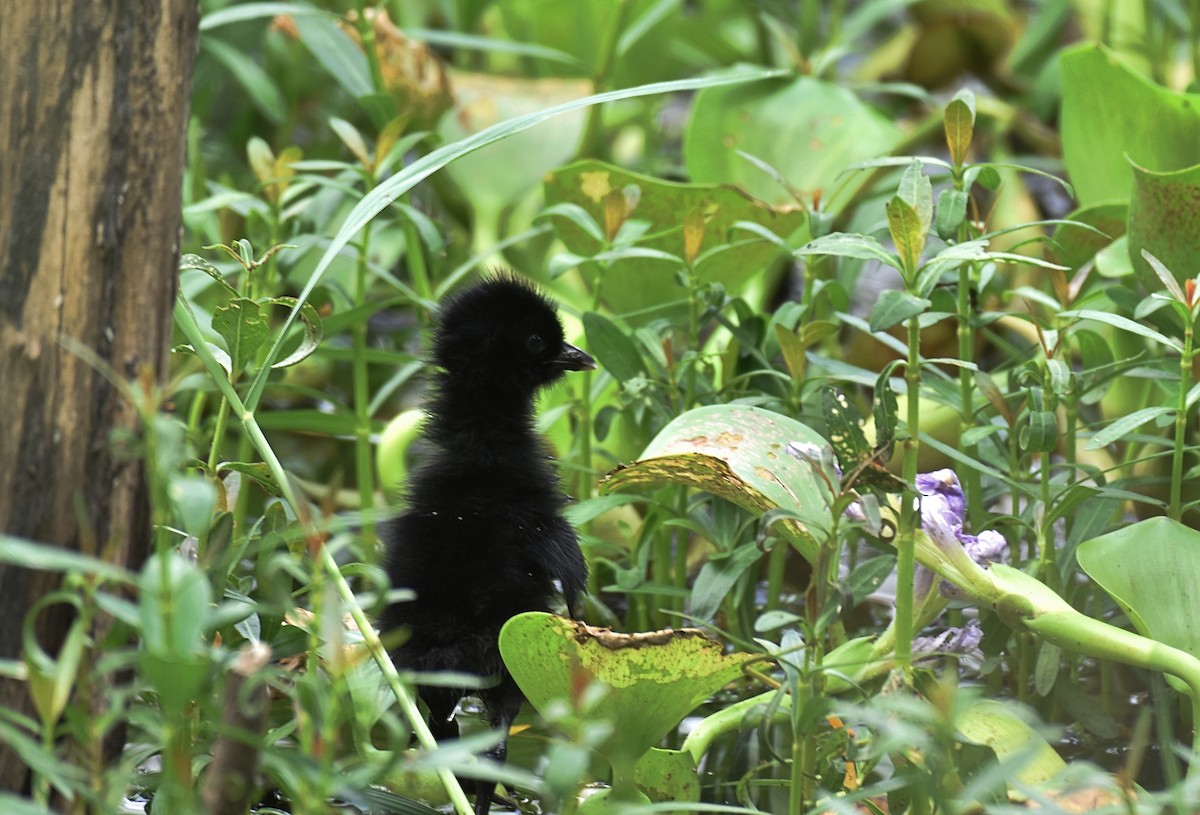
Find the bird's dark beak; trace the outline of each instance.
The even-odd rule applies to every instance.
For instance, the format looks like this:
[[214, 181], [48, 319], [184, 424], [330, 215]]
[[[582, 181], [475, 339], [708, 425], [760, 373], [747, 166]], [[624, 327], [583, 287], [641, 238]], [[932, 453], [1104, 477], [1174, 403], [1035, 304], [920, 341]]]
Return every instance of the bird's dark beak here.
[[549, 363], [556, 369], [568, 371], [574, 371], [593, 370], [597, 368], [595, 360], [587, 353], [569, 344], [564, 342], [561, 353]]

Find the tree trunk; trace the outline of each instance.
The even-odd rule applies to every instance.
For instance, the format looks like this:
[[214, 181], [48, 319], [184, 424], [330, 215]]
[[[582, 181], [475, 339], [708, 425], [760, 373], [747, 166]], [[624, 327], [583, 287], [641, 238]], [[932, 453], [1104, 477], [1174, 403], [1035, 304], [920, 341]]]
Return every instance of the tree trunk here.
[[[125, 379], [163, 379], [170, 345], [179, 248], [181, 187], [192, 68], [198, 34], [198, 0], [0, 0], [0, 192], [0, 490], [0, 531], [70, 549], [102, 548], [106, 558], [137, 568], [146, 554], [150, 533], [148, 503], [139, 460], [122, 457], [109, 438], [115, 428], [137, 429], [137, 412], [97, 369], [64, 346], [71, 341], [84, 345]], [[24, 612], [57, 584], [54, 576], [0, 564], [0, 658], [19, 657]], [[0, 789], [20, 789], [26, 782], [26, 768], [0, 744]], [[38, 620], [39, 639], [52, 654], [64, 635], [69, 615], [51, 613]], [[22, 683], [0, 681], [0, 707], [32, 713], [28, 692]]]

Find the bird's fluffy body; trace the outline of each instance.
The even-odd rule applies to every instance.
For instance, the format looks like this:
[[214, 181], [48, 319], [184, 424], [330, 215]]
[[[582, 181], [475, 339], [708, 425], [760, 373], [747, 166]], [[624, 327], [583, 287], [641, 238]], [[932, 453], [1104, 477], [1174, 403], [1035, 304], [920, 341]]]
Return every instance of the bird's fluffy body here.
[[[500, 680], [478, 693], [495, 727], [508, 724], [523, 699], [502, 665], [497, 644], [499, 629], [511, 616], [529, 610], [549, 610], [558, 581], [572, 610], [586, 582], [586, 568], [574, 531], [560, 514], [566, 502], [547, 449], [532, 425], [535, 392], [561, 378], [565, 371], [594, 367], [589, 357], [566, 343], [554, 307], [527, 284], [505, 276], [481, 283], [453, 299], [443, 310], [433, 347], [433, 361], [441, 368], [423, 434], [432, 452], [407, 485], [407, 510], [382, 528], [388, 550], [388, 572], [394, 587], [413, 589], [415, 599], [391, 604], [380, 622], [384, 631], [403, 627], [409, 636], [392, 654], [397, 666], [421, 672], [452, 671]], [[431, 730], [440, 738], [456, 735], [457, 727], [449, 718], [465, 690], [429, 686], [421, 690], [431, 712]]]

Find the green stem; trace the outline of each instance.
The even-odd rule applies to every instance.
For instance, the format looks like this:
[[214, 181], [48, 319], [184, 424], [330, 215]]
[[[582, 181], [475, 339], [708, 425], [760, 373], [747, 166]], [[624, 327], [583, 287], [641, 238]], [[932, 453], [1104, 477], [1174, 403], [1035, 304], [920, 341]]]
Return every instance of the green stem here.
[[[610, 27], [603, 34], [603, 38], [598, 54], [599, 63], [593, 76], [593, 93], [600, 93], [606, 90], [611, 73], [616, 61], [616, 50], [630, 3], [626, 0], [617, 0]], [[601, 136], [604, 105], [594, 105], [589, 107], [583, 137], [580, 143], [580, 156], [602, 157], [603, 144]]]
[[[354, 352], [352, 365], [353, 397], [355, 420], [355, 454], [356, 476], [362, 525], [362, 540], [364, 553], [374, 552], [376, 538], [376, 526], [374, 517], [375, 495], [373, 458], [370, 437], [371, 429], [370, 412], [370, 386], [367, 360], [368, 324], [364, 319], [355, 322], [351, 329]], [[370, 223], [363, 228], [361, 241], [358, 247], [358, 257], [355, 282], [355, 305], [364, 305], [367, 301], [367, 274], [369, 262]]]
[[[915, 568], [914, 550], [916, 533], [919, 523], [919, 512], [911, 493], [905, 493], [902, 499], [897, 547], [898, 551], [896, 602], [896, 658], [907, 679], [911, 681], [914, 600], [913, 596]], [[907, 397], [906, 437], [903, 441], [903, 480], [908, 491], [914, 489], [918, 466], [919, 441], [920, 331], [918, 317], [912, 317], [908, 322], [908, 356], [905, 374]]]
[[1193, 327], [1190, 317], [1186, 321], [1184, 336], [1184, 348], [1181, 356], [1179, 392], [1176, 410], [1174, 447], [1172, 461], [1172, 474], [1170, 496], [1169, 516], [1172, 520], [1180, 521], [1182, 512], [1182, 490], [1184, 450], [1186, 443], [1186, 431], [1188, 407], [1187, 398], [1192, 380], [1193, 336]]

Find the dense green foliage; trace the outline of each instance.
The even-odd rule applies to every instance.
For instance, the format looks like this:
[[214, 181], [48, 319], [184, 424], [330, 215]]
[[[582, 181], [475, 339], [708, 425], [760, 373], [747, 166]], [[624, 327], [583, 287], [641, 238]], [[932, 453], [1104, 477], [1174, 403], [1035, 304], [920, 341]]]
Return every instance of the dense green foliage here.
[[[649, 797], [673, 811], [1005, 812], [1033, 799], [1050, 811], [1186, 812], [1200, 797], [1194, 738], [1200, 690], [1195, 440], [1200, 95], [1200, 21], [1179, 2], [946, 0], [782, 3], [771, 0], [547, 0], [272, 3], [204, 0], [183, 208], [185, 229], [173, 378], [161, 388], [127, 387], [144, 418], [141, 438], [119, 440], [144, 457], [156, 523], [155, 554], [141, 574], [4, 538], [3, 559], [64, 571], [76, 622], [60, 655], [45, 654], [30, 637], [24, 660], [0, 668], [29, 681], [39, 720], [0, 714], [0, 737], [17, 746], [38, 780], [30, 800], [0, 797], [8, 812], [41, 813], [55, 790], [85, 812], [110, 812], [132, 783], [155, 789], [154, 813], [201, 812], [206, 766], [223, 741], [250, 742], [259, 762], [256, 795], [277, 787], [296, 813], [328, 812], [335, 797], [376, 812], [429, 811], [405, 799], [466, 806], [453, 774], [471, 772], [486, 730], [437, 746], [367, 621], [387, 600], [374, 527], [399, 502], [426, 381], [422, 340], [444, 296], [499, 267], [531, 277], [560, 302], [570, 338], [601, 363], [544, 397], [539, 427], [555, 448], [591, 570], [588, 622], [627, 633], [697, 625], [726, 646], [723, 654], [676, 636], [589, 649], [591, 632], [551, 618], [515, 619], [501, 639], [505, 656], [534, 703], [498, 774], [528, 811], [571, 812], [585, 783], [613, 783], [583, 810], [632, 812]], [[97, 765], [99, 738], [125, 725], [132, 745], [118, 768]], [[222, 714], [271, 690], [260, 733]], [[102, 717], [83, 715], [99, 675], [117, 687]], [[85, 635], [100, 614], [118, 621], [104, 642]], [[130, 782], [133, 767], [155, 754], [159, 768]]]

